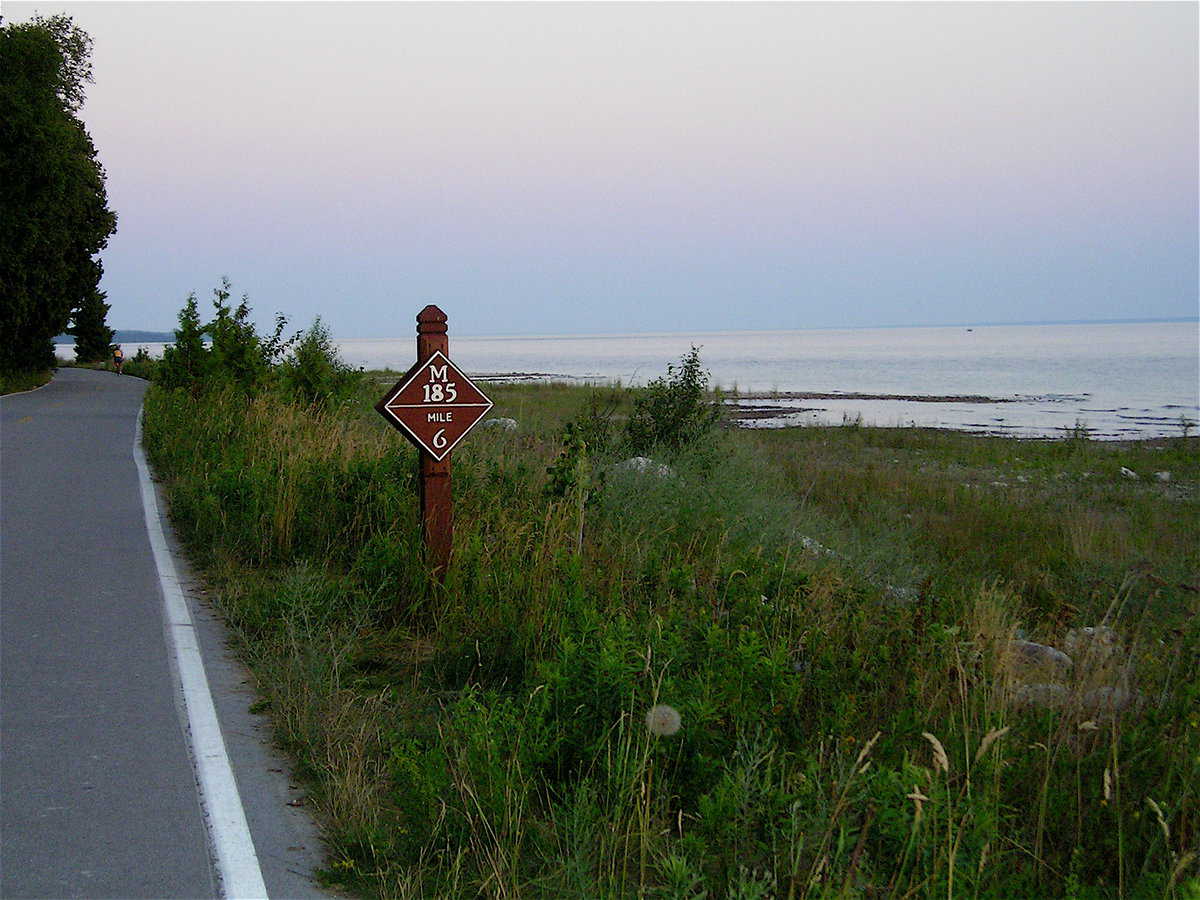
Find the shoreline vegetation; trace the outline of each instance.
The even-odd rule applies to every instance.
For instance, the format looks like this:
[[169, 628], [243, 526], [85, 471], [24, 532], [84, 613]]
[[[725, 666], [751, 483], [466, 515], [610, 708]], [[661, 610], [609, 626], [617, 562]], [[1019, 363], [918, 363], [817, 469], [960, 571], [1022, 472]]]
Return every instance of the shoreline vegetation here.
[[126, 365], [151, 377], [143, 425], [147, 452], [166, 490], [174, 522], [233, 633], [281, 744], [291, 755], [327, 841], [326, 883], [376, 897], [1167, 897], [1196, 897], [1200, 810], [1200, 439], [1098, 442], [1083, 432], [1058, 440], [1020, 440], [914, 428], [809, 427], [769, 431], [727, 428], [695, 353], [641, 390], [567, 384], [488, 384], [493, 414], [454, 452], [455, 557], [443, 583], [430, 582], [421, 559], [413, 451], [373, 410], [383, 376], [342, 367], [319, 324], [288, 346], [255, 335], [222, 298], [224, 324], [210, 349], [198, 342], [194, 299], [181, 315], [180, 348], [160, 362], [135, 358]]

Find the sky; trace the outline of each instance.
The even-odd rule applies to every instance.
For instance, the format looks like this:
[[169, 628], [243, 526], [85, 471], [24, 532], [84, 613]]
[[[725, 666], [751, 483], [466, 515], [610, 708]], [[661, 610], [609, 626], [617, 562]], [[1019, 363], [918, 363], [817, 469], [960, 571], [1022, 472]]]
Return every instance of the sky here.
[[102, 255], [112, 327], [169, 331], [189, 291], [205, 300], [225, 275], [266, 326], [280, 310], [299, 328], [320, 316], [337, 338], [411, 336], [416, 311], [433, 302], [448, 312], [452, 334], [550, 334], [781, 329], [1197, 316], [1198, 309], [1198, 9], [1196, 3], [61, 3], [4, 1], [6, 22], [66, 12], [93, 37], [95, 79], [82, 114], [104, 164], [119, 229]]

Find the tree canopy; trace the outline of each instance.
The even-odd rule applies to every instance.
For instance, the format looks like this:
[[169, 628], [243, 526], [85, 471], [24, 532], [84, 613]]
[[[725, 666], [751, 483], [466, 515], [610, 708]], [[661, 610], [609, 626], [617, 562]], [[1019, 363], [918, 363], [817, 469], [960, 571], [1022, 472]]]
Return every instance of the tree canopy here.
[[104, 171], [91, 138], [76, 114], [84, 101], [84, 84], [91, 81], [91, 38], [65, 15], [18, 24], [0, 23], [0, 373], [46, 367], [53, 363], [52, 337], [64, 331], [73, 315], [96, 297], [101, 272], [97, 255], [116, 228], [116, 215], [108, 208]]

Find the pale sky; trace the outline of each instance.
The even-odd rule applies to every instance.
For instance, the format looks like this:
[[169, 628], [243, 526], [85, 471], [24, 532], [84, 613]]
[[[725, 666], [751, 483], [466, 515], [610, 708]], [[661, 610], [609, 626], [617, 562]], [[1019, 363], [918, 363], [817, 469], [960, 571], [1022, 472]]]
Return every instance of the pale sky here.
[[105, 167], [119, 230], [103, 255], [110, 326], [169, 330], [189, 290], [205, 299], [223, 274], [248, 295], [262, 324], [280, 310], [299, 328], [320, 314], [338, 338], [411, 336], [415, 312], [431, 301], [448, 311], [453, 334], [570, 333], [793, 328], [1196, 316], [1198, 309], [1198, 8], [1196, 3], [655, 3], [6, 3], [6, 21], [65, 12], [93, 36], [95, 77], [83, 115]]

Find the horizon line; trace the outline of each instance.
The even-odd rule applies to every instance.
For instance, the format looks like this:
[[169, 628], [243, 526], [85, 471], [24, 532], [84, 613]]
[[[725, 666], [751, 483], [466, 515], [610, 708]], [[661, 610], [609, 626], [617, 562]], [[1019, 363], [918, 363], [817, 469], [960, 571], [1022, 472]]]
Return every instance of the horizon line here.
[[[1200, 315], [1192, 316], [1099, 319], [1069, 319], [994, 321], [972, 321], [908, 324], [836, 325], [824, 325], [795, 328], [738, 328], [734, 329], [706, 328], [695, 330], [651, 330], [622, 332], [598, 331], [559, 332], [555, 333], [526, 331], [474, 333], [460, 332], [457, 336], [467, 338], [597, 337], [623, 335], [708, 334], [843, 330], [883, 330], [913, 328], [963, 328], [986, 327], [1137, 324], [1200, 322]], [[404, 339], [410, 336], [357, 336], [335, 337], [336, 340], [393, 340]], [[174, 329], [112, 327], [114, 332], [125, 331], [171, 334]], [[60, 337], [71, 337], [67, 334], [54, 336], [55, 342]]]
[[[533, 338], [566, 337], [645, 336], [683, 334], [715, 334], [744, 333], [749, 334], [779, 332], [842, 330], [885, 330], [911, 328], [972, 328], [981, 327], [1136, 324], [1200, 322], [1200, 315], [1193, 316], [1107, 319], [1076, 319], [974, 322], [874, 325], [831, 325], [796, 328], [755, 328], [679, 330], [654, 330], [619, 332], [603, 331], [559, 332], [503, 332], [477, 333], [457, 332], [456, 336], [462, 338]], [[338, 340], [406, 340], [410, 335], [385, 337], [365, 337], [359, 336], [334, 338]]]

